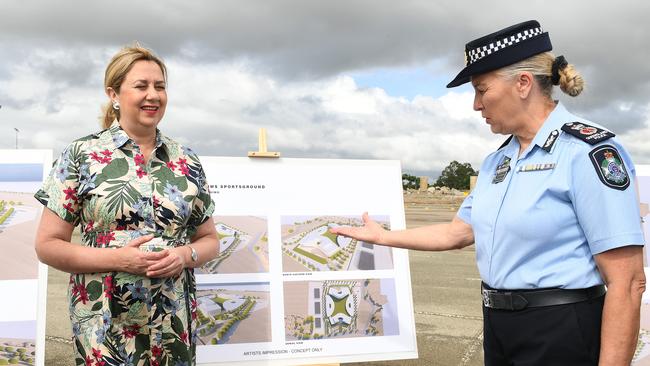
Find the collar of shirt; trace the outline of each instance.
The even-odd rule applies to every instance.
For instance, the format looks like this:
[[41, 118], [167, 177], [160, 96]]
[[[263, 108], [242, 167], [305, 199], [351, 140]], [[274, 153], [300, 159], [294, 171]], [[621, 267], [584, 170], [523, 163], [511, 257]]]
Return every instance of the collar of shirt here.
[[[572, 116], [558, 100], [555, 107], [544, 122], [529, 145], [523, 153], [519, 156], [519, 160], [524, 159], [529, 155], [536, 146], [541, 149], [545, 144], [549, 137], [552, 131], [556, 130], [559, 132], [555, 139], [559, 138], [560, 130], [563, 124], [572, 121]], [[507, 151], [514, 151], [514, 156], [517, 156], [517, 152], [520, 146], [517, 138], [512, 138], [506, 146]]]
[[[111, 146], [110, 151], [123, 148], [129, 141], [133, 146], [135, 143], [121, 127], [118, 121], [114, 120], [111, 125], [108, 129], [103, 131], [99, 134], [104, 146]], [[155, 149], [156, 149], [162, 146], [166, 149], [168, 148], [167, 143], [166, 145], [167, 138], [161, 133], [159, 129], [156, 129], [156, 140]]]

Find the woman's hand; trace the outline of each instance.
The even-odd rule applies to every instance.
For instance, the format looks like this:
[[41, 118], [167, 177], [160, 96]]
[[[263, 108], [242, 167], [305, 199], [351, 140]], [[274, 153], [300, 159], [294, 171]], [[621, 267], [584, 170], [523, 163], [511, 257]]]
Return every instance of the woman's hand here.
[[387, 231], [380, 224], [369, 218], [368, 213], [364, 211], [362, 218], [365, 226], [359, 227], [338, 227], [330, 228], [330, 232], [340, 235], [346, 236], [358, 240], [370, 243], [382, 244], [384, 235]]
[[149, 265], [146, 269], [146, 276], [154, 278], [164, 278], [178, 276], [187, 265], [187, 256], [190, 249], [185, 246], [181, 246], [179, 247], [169, 248], [159, 253], [165, 253], [164, 257]]
[[143, 252], [139, 247], [143, 244], [148, 242], [154, 238], [154, 234], [150, 234], [135, 239], [127, 243], [125, 246], [114, 251], [118, 256], [119, 270], [125, 272], [140, 275], [145, 275], [149, 267], [154, 264], [165, 258], [169, 254], [165, 251], [157, 252]]

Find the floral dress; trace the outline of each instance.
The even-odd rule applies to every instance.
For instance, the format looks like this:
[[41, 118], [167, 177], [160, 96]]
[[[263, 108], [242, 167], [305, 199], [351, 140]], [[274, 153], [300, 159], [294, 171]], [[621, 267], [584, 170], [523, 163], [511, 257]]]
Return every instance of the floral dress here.
[[[153, 233], [159, 245], [143, 245], [142, 250], [156, 250], [188, 244], [196, 229], [212, 215], [214, 204], [210, 197], [203, 169], [196, 154], [156, 131], [156, 147], [147, 163], [138, 147], [116, 121], [108, 129], [72, 142], [63, 152], [43, 186], [35, 195], [38, 200], [64, 220], [74, 225], [80, 225], [83, 245], [99, 248], [120, 248], [135, 238]], [[195, 283], [193, 270], [187, 268], [177, 277], [157, 279], [122, 272], [71, 274], [68, 290], [70, 319], [72, 324], [76, 354], [76, 365], [95, 366], [133, 366], [154, 365], [187, 366], [195, 364], [196, 316]]]

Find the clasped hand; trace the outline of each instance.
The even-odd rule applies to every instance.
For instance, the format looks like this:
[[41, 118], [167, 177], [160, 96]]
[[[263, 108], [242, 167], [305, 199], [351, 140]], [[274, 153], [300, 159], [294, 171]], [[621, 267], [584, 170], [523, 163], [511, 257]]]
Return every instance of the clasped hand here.
[[141, 245], [148, 242], [155, 237], [151, 234], [132, 240], [123, 247], [116, 251], [119, 256], [120, 264], [119, 266], [122, 271], [154, 278], [165, 278], [179, 275], [186, 266], [186, 260], [183, 254], [183, 247], [178, 247], [166, 249], [158, 252], [146, 252], [139, 249]]

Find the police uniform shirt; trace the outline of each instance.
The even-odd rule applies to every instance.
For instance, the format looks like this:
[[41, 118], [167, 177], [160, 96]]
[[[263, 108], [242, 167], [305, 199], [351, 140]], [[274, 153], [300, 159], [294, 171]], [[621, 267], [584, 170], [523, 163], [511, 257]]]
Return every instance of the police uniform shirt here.
[[482, 280], [489, 286], [497, 289], [572, 288], [586, 288], [604, 283], [592, 256], [614, 248], [630, 245], [644, 245], [635, 186], [635, 169], [628, 154], [611, 133], [592, 123], [570, 114], [559, 102], [526, 150], [519, 156], [519, 144], [517, 138], [511, 138], [507, 144], [487, 157], [481, 167], [476, 186], [460, 207], [457, 216], [472, 226], [475, 238], [477, 262]]

